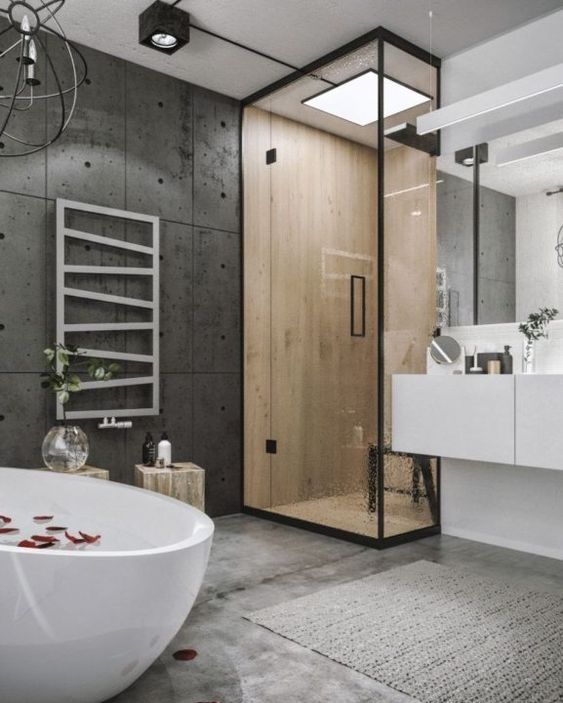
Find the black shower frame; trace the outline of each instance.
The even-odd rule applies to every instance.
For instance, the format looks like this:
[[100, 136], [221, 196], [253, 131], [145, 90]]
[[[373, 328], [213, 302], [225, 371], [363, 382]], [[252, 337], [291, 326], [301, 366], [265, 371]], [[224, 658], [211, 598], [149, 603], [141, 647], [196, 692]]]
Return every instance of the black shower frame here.
[[[377, 303], [377, 332], [378, 336], [377, 379], [377, 457], [378, 461], [377, 482], [377, 514], [378, 524], [377, 537], [372, 537], [247, 506], [244, 502], [244, 477], [245, 473], [244, 448], [245, 433], [244, 414], [245, 405], [244, 384], [245, 373], [244, 354], [244, 333], [241, 342], [241, 376], [243, 380], [241, 398], [241, 448], [242, 466], [241, 479], [242, 513], [377, 549], [389, 548], [441, 533], [441, 460], [437, 458], [437, 482], [438, 514], [436, 524], [390, 537], [384, 537], [384, 519], [385, 499], [384, 482], [385, 460], [384, 432], [385, 408], [385, 323], [384, 313], [385, 299], [385, 239], [384, 185], [385, 165], [385, 150], [378, 147], [377, 160], [377, 206], [377, 254], [378, 258]], [[240, 116], [240, 174], [241, 192], [240, 197], [241, 235], [241, 322], [244, 330], [244, 185], [242, 129], [244, 112], [246, 107], [369, 43], [377, 41], [378, 67], [384, 69], [378, 71], [378, 93], [383, 97], [378, 102], [378, 145], [384, 144], [384, 109], [385, 43], [390, 44], [436, 69], [437, 74], [435, 99], [437, 108], [441, 107], [441, 59], [429, 52], [383, 27], [379, 26], [280, 79], [251, 94], [241, 101]], [[438, 132], [438, 156], [440, 152], [440, 136]]]

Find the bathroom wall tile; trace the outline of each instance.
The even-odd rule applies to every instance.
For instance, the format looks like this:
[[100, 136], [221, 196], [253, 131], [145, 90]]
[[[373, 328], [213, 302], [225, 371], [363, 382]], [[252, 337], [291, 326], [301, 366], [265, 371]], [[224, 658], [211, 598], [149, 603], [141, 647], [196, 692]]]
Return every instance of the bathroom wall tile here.
[[471, 270], [466, 274], [455, 271], [448, 272], [448, 281], [450, 312], [450, 326], [463, 325], [473, 325], [473, 278]]
[[90, 449], [88, 464], [94, 466], [108, 470], [110, 474], [110, 480], [126, 483], [129, 473], [126, 458], [126, 452], [128, 441], [128, 430], [101, 430], [97, 429], [98, 420], [79, 420], [75, 423], [82, 427], [88, 437]]
[[217, 371], [238, 373], [240, 369], [241, 326], [240, 235], [214, 230], [197, 229], [195, 233], [194, 294], [194, 370], [200, 372]]
[[39, 374], [35, 373], [0, 373], [0, 466], [19, 468], [37, 468], [43, 465], [41, 450], [42, 442], [47, 430], [45, 411], [46, 391], [41, 388]]
[[240, 227], [240, 150], [239, 139], [240, 105], [236, 100], [194, 87], [194, 127], [195, 131], [194, 144], [194, 224], [199, 226], [234, 231], [238, 231]]
[[127, 156], [127, 208], [161, 217], [175, 222], [192, 223], [193, 132], [192, 127], [192, 87], [187, 83], [139, 66], [128, 64], [126, 106], [127, 130], [126, 144]]
[[438, 205], [437, 213], [438, 253], [438, 265], [445, 268], [448, 273], [455, 271], [463, 273], [467, 273], [472, 264], [473, 256], [473, 233], [472, 224], [473, 214], [472, 187], [471, 183], [457, 177], [447, 174], [439, 173], [437, 178], [445, 180], [437, 186]]
[[162, 372], [187, 372], [192, 370], [192, 358], [193, 336], [192, 328], [193, 312], [193, 227], [162, 221], [161, 229], [160, 293], [161, 297], [160, 314], [160, 356]]
[[481, 193], [480, 241], [481, 245], [480, 264], [480, 275], [485, 278], [512, 283], [515, 290], [516, 228], [516, 198], [484, 187]]
[[[63, 198], [110, 207], [125, 208], [125, 63], [121, 60], [85, 47], [80, 47], [88, 64], [88, 80], [79, 90], [76, 112], [68, 128], [61, 138], [48, 149], [47, 164], [47, 193], [50, 198]], [[55, 47], [55, 57], [62, 51], [58, 43]], [[55, 117], [51, 105], [49, 114], [51, 119]], [[49, 38], [50, 48], [54, 40]], [[69, 78], [63, 74], [63, 80]]]
[[[167, 432], [172, 444], [172, 461], [185, 462], [193, 461], [192, 427], [193, 380], [191, 374], [170, 374], [166, 373], [161, 375], [160, 386], [160, 397], [161, 413], [157, 416], [150, 416], [139, 418], [133, 418], [133, 428], [127, 431], [127, 448], [126, 475], [123, 480], [131, 484], [134, 480], [134, 465], [142, 461], [142, 447], [147, 432], [151, 432], [156, 443], [160, 440], [162, 432]], [[136, 389], [128, 389], [128, 402], [135, 403]]]
[[480, 296], [479, 319], [480, 324], [506, 323], [515, 321], [515, 304], [514, 283], [510, 282], [500, 281], [484, 278], [480, 278]]
[[[43, 150], [32, 155], [3, 160], [3, 164], [10, 164], [10, 168], [4, 167], [0, 169], [0, 190], [4, 190], [10, 192], [39, 197], [44, 197], [46, 193], [45, 175], [46, 151]], [[43, 114], [34, 118], [38, 121], [42, 119], [44, 124], [45, 120], [44, 113], [46, 109], [43, 107], [41, 111]]]
[[237, 512], [241, 509], [241, 425], [240, 376], [236, 374], [194, 374], [193, 400], [194, 404], [193, 426], [194, 430], [194, 461], [206, 470], [206, 494], [207, 512], [212, 516]]
[[42, 199], [0, 192], [0, 260], [3, 264], [0, 279], [0, 371], [40, 371], [43, 365], [43, 352], [46, 342], [46, 318], [45, 295], [46, 291], [45, 246], [46, 238], [45, 223], [46, 201]]

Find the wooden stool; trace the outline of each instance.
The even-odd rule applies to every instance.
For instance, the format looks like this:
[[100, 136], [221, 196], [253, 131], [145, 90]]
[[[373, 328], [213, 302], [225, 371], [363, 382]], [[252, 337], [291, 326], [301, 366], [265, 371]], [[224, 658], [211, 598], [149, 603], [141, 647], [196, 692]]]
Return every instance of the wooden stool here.
[[141, 465], [135, 465], [135, 485], [179, 500], [203, 511], [205, 510], [205, 471], [200, 467], [192, 463], [183, 463], [175, 462], [173, 467], [163, 468]]

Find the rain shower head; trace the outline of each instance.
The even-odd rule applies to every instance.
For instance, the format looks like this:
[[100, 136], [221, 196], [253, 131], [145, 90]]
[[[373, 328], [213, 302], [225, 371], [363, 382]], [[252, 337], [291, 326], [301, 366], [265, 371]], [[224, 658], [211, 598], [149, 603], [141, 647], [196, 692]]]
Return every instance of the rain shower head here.
[[556, 186], [554, 190], [548, 191], [546, 193], [547, 196], [551, 196], [556, 194], [563, 193], [563, 186]]

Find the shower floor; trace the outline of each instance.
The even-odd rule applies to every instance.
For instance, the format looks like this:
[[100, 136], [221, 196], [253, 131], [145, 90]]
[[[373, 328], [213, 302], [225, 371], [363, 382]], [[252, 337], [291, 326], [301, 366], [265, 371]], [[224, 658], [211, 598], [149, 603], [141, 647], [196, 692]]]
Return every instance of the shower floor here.
[[[377, 537], [377, 514], [367, 512], [365, 495], [359, 492], [343, 495], [333, 496], [274, 506], [268, 510], [269, 512], [371, 537]], [[401, 494], [385, 493], [385, 538], [433, 525], [433, 521], [427, 501], [422, 500], [417, 504], [413, 502], [410, 496]]]

